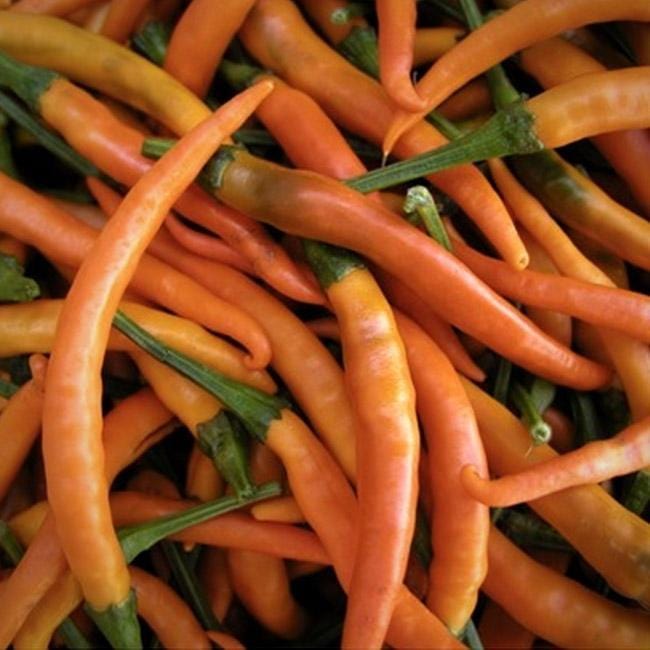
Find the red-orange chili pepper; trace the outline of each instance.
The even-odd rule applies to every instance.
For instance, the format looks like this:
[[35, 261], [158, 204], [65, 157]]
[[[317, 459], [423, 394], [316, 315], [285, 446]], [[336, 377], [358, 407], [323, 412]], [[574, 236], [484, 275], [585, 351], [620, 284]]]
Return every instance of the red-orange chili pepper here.
[[119, 43], [126, 41], [134, 30], [140, 18], [144, 13], [151, 0], [111, 0], [108, 10], [100, 31], [101, 35], [111, 39]]
[[417, 409], [426, 435], [433, 506], [432, 546], [433, 556], [429, 574], [430, 582], [427, 604], [455, 634], [459, 634], [466, 624], [476, 604], [479, 589], [487, 569], [487, 541], [489, 526], [489, 512], [474, 500], [467, 497], [459, 480], [458, 468], [472, 458], [482, 475], [487, 477], [487, 462], [472, 409], [456, 373], [445, 356], [417, 325], [397, 312], [396, 317], [400, 333], [404, 341], [417, 396]]
[[[627, 0], [616, 3], [603, 0], [528, 0], [510, 9], [473, 32], [456, 47], [441, 57], [419, 81], [415, 88], [418, 94], [427, 99], [427, 111], [434, 108], [454, 91], [495, 64], [529, 45], [549, 38], [567, 30], [588, 24], [616, 20], [650, 21], [650, 9], [644, 0]], [[395, 118], [384, 139], [383, 148], [385, 153], [390, 152], [401, 135], [421, 118], [422, 114], [409, 115], [401, 111]], [[609, 115], [599, 115], [597, 119], [607, 119]]]
[[331, 19], [334, 12], [341, 9], [345, 10], [350, 4], [347, 0], [300, 0], [300, 3], [308, 14], [319, 27], [331, 43], [337, 45], [346, 38], [355, 27], [364, 27], [368, 24], [362, 16], [350, 16], [347, 21], [335, 21]]
[[0, 447], [2, 451], [0, 458], [0, 501], [4, 500], [15, 478], [23, 464], [41, 428], [45, 374], [47, 366], [47, 360], [42, 355], [33, 355], [30, 359], [30, 366], [32, 373], [32, 378], [21, 387], [9, 400], [7, 404], [0, 413]]
[[401, 108], [408, 111], [422, 111], [426, 106], [426, 102], [415, 92], [411, 78], [411, 72], [413, 65], [413, 56], [416, 28], [416, 0], [377, 0], [376, 5], [378, 24], [378, 45], [380, 76], [382, 84], [390, 98]]
[[[380, 142], [394, 115], [394, 107], [379, 84], [346, 61], [316, 36], [302, 17], [293, 3], [288, 0], [262, 0], [255, 5], [239, 33], [246, 47], [257, 60], [274, 71], [293, 86], [311, 95], [337, 123], [375, 143]], [[526, 252], [500, 199], [476, 168], [466, 165], [430, 176], [431, 182], [453, 198], [477, 224], [508, 262], [516, 267], [525, 267], [527, 262]], [[400, 141], [397, 151], [399, 157], [410, 157], [444, 144], [446, 140], [429, 124], [421, 122]]]
[[196, 498], [202, 501], [206, 501], [214, 499], [223, 494], [224, 483], [222, 477], [216, 469], [212, 460], [201, 450], [199, 445], [196, 442], [193, 447], [188, 462], [185, 489], [185, 494], [190, 498]]
[[[239, 253], [221, 240], [194, 230], [184, 224], [170, 212], [165, 221], [165, 226], [176, 240], [189, 251], [201, 256], [230, 265], [246, 273], [253, 274], [254, 270], [249, 261]], [[100, 199], [95, 193], [95, 198]]]
[[[48, 373], [43, 422], [43, 445], [48, 483], [48, 496], [56, 521], [62, 548], [100, 625], [106, 621], [105, 616], [122, 617], [125, 629], [113, 628], [120, 639], [130, 642], [137, 637], [133, 615], [124, 608], [129, 596], [129, 579], [124, 559], [113, 529], [108, 504], [108, 489], [102, 473], [100, 367], [117, 302], [134, 272], [140, 258], [163, 218], [221, 141], [243, 122], [273, 86], [267, 83], [232, 100], [188, 135], [169, 156], [162, 159], [139, 182], [125, 199], [117, 213], [104, 229], [75, 277], [60, 315]], [[80, 492], [84, 494], [83, 504], [77, 503]]]
[[[643, 520], [627, 510], [598, 486], [590, 485], [572, 488], [532, 501], [530, 506], [562, 534], [569, 543], [619, 592], [642, 602], [650, 602], [648, 551], [649, 526]], [[504, 474], [518, 472], [536, 463], [557, 456], [547, 445], [540, 445], [531, 449], [529, 432], [505, 407], [475, 386], [461, 377], [478, 421], [490, 468], [497, 473]]]
[[[557, 37], [527, 48], [520, 54], [519, 61], [523, 69], [534, 77], [545, 88], [560, 84], [580, 75], [604, 71], [606, 68], [582, 49], [561, 38]], [[633, 194], [646, 213], [650, 213], [650, 189], [645, 171], [650, 165], [650, 137], [646, 130], [629, 130], [620, 132], [605, 134], [593, 138], [594, 143], [614, 168], [628, 184]]]
[[[56, 532], [54, 519], [50, 512], [5, 586], [4, 596], [7, 600], [0, 623], [0, 645], [8, 646], [29, 613], [66, 569], [66, 562]], [[169, 432], [164, 426], [173, 417], [149, 389], [143, 389], [123, 401], [107, 415], [104, 421], [105, 471], [109, 484], [122, 468], [129, 464]]]
[[255, 0], [229, 0], [221, 2], [216, 12], [213, 0], [193, 0], [177, 22], [169, 42], [163, 68], [199, 97], [203, 97], [206, 93], [223, 54], [242, 23]]
[[[548, 338], [499, 297], [490, 291], [450, 254], [419, 231], [380, 206], [332, 180], [300, 170], [290, 170], [236, 151], [224, 172], [222, 184], [215, 192], [225, 203], [235, 205], [253, 217], [270, 222], [285, 232], [332, 243], [361, 253], [406, 283], [450, 322], [519, 364], [558, 383], [598, 386], [608, 381], [608, 371], [582, 359]], [[473, 304], [475, 309], [467, 311], [466, 304]], [[513, 349], [513, 339], [518, 341]]]
[[225, 650], [245, 650], [245, 647], [240, 642], [230, 635], [218, 631], [210, 630], [206, 632], [209, 639]]
[[404, 350], [390, 306], [369, 272], [355, 255], [315, 242], [305, 242], [305, 248], [308, 259], [326, 293], [339, 322], [347, 385], [360, 424], [357, 437], [357, 496], [359, 503], [357, 542], [349, 589], [342, 644], [346, 648], [372, 648], [382, 646], [398, 590], [403, 581], [415, 522], [417, 461], [419, 449], [419, 433], [415, 411], [415, 397]]
[[566, 453], [575, 447], [575, 427], [573, 423], [563, 412], [556, 408], [551, 406], [544, 411], [542, 415], [545, 422], [551, 427], [552, 433], [550, 443], [553, 448], [559, 453]]
[[433, 27], [429, 28], [417, 28], [415, 35], [413, 57], [413, 65], [417, 67], [423, 64], [432, 62], [446, 52], [453, 48], [457, 43], [466, 33], [464, 29], [456, 27]]
[[[626, 648], [637, 648], [645, 646], [650, 638], [650, 618], [640, 610], [628, 609], [590, 591], [578, 583], [534, 561], [493, 527], [489, 539], [489, 569], [483, 588], [486, 593], [503, 607], [511, 616], [544, 639], [561, 647]], [[590, 623], [585, 625], [585, 615]]]
[[454, 242], [454, 253], [479, 277], [501, 294], [529, 305], [562, 312], [599, 326], [617, 330], [641, 341], [650, 342], [650, 298], [642, 294], [622, 289], [595, 285], [570, 278], [529, 270], [513, 270], [501, 261], [482, 255], [456, 238]]
[[131, 582], [136, 593], [138, 606], [138, 614], [144, 619], [154, 632], [165, 648], [195, 648], [208, 649], [212, 647], [206, 633], [200, 625], [189, 607], [166, 583], [150, 574], [136, 567], [129, 567]]
[[18, 0], [9, 7], [9, 11], [46, 14], [54, 16], [65, 16], [83, 7], [97, 2], [97, 0]]
[[525, 471], [504, 476], [492, 481], [479, 476], [469, 467], [464, 467], [461, 473], [461, 479], [465, 488], [475, 499], [492, 506], [509, 506], [533, 500], [573, 486], [591, 483], [599, 483], [608, 479], [640, 470], [650, 463], [650, 417], [631, 425], [612, 438], [591, 442], [575, 450], [541, 463]]
[[198, 569], [198, 577], [211, 608], [218, 621], [224, 621], [233, 598], [233, 591], [228, 574], [226, 552], [223, 548], [210, 547], [203, 550]]

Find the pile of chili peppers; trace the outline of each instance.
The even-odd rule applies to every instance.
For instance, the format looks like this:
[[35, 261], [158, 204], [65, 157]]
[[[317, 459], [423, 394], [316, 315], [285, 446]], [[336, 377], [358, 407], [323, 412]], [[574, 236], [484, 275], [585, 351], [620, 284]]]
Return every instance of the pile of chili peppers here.
[[650, 295], [650, 3], [646, 0], [365, 0], [4, 0], [0, 12], [0, 647], [342, 648], [646, 648], [650, 646]]

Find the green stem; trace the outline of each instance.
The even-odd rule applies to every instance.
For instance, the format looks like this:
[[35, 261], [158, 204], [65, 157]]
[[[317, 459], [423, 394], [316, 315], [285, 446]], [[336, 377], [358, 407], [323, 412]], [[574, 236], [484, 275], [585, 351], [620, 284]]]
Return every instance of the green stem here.
[[354, 270], [366, 268], [358, 255], [344, 249], [317, 241], [305, 239], [302, 243], [305, 255], [321, 286], [325, 289], [341, 281]]
[[407, 160], [383, 167], [347, 181], [347, 185], [363, 193], [375, 191], [410, 181], [455, 166], [503, 156], [537, 152], [544, 149], [544, 145], [537, 137], [533, 129], [534, 117], [523, 103], [519, 102], [499, 111], [487, 122], [476, 130], [446, 145]]
[[520, 546], [551, 550], [572, 551], [571, 547], [565, 539], [554, 529], [545, 522], [531, 513], [524, 513], [516, 510], [508, 509], [503, 513], [499, 523], [501, 528], [507, 536]]
[[39, 285], [32, 279], [24, 276], [24, 269], [14, 256], [0, 253], [0, 302], [27, 302], [37, 298], [40, 294]]
[[241, 129], [233, 133], [233, 139], [239, 144], [246, 146], [279, 146], [278, 142], [275, 139], [269, 132], [263, 129]]
[[555, 385], [539, 377], [535, 377], [532, 384], [529, 392], [531, 399], [539, 413], [543, 413], [552, 403], [555, 398], [556, 393], [556, 389]]
[[224, 629], [215, 616], [208, 602], [205, 594], [197, 579], [186, 553], [176, 543], [169, 541], [162, 541], [162, 549], [185, 601], [189, 604], [201, 625], [205, 629], [223, 631]]
[[0, 86], [7, 86], [15, 93], [35, 112], [39, 112], [39, 104], [41, 95], [48, 89], [53, 82], [61, 77], [56, 73], [47, 69], [30, 65], [21, 62], [0, 51]]
[[238, 499], [246, 499], [255, 494], [257, 489], [250, 476], [247, 442], [247, 436], [241, 425], [234, 416], [221, 410], [214, 418], [197, 426], [199, 447], [208, 457], [212, 459], [219, 472], [234, 490]]
[[493, 392], [494, 398], [504, 405], [506, 405], [510, 388], [510, 384], [513, 365], [509, 360], [503, 357], [500, 357]]
[[159, 21], [150, 21], [139, 31], [135, 35], [132, 40], [133, 45], [135, 50], [143, 54], [150, 60], [157, 65], [162, 66], [164, 62], [169, 41], [171, 34], [171, 30], [169, 26]]
[[0, 398], [8, 399], [12, 396], [19, 390], [19, 386], [10, 381], [0, 378]]
[[64, 642], [65, 646], [71, 650], [89, 650], [95, 647], [94, 645], [89, 642], [76, 625], [70, 618], [67, 618], [58, 626], [57, 631], [61, 636]]
[[106, 609], [100, 611], [95, 609], [87, 603], [83, 608], [95, 623], [113, 648], [134, 649], [138, 650], [142, 648], [142, 643], [137, 613], [135, 592], [130, 590], [129, 595], [123, 602], [112, 605]]
[[377, 39], [375, 31], [372, 27], [362, 26], [354, 26], [350, 32], [337, 46], [338, 51], [356, 67], [375, 79], [379, 78], [380, 74], [378, 58], [378, 50]]
[[434, 110], [427, 115], [425, 119], [444, 135], [448, 140], [455, 140], [463, 136], [464, 133], [462, 129], [458, 127], [455, 123], [445, 117], [440, 113]]
[[484, 650], [484, 647], [479, 635], [478, 631], [472, 619], [470, 619], [466, 625], [464, 629], [461, 637], [470, 649], [471, 650]]
[[10, 118], [35, 137], [40, 144], [63, 162], [83, 176], [102, 177], [101, 171], [72, 148], [58, 136], [44, 126], [4, 92], [0, 92], [0, 107]]
[[120, 529], [118, 535], [124, 555], [128, 563], [132, 562], [139, 554], [147, 550], [160, 541], [187, 528], [201, 523], [207, 520], [268, 498], [281, 495], [282, 487], [276, 482], [270, 482], [260, 486], [250, 498], [242, 499], [230, 495], [192, 507], [181, 512], [152, 520], [145, 523]]
[[622, 502], [625, 507], [636, 514], [642, 517], [647, 507], [650, 500], [650, 470], [645, 469], [636, 473], [633, 477], [628, 487], [625, 492]]
[[403, 209], [407, 216], [416, 215], [424, 225], [427, 232], [434, 240], [448, 251], [452, 252], [452, 246], [434, 200], [431, 194], [426, 187], [418, 185], [410, 188], [407, 192], [406, 199], [403, 206]]
[[510, 394], [515, 405], [520, 411], [523, 419], [529, 431], [534, 445], [546, 444], [550, 440], [552, 432], [550, 426], [545, 422], [530, 395], [519, 383], [515, 382], [512, 386]]
[[239, 63], [224, 59], [219, 66], [219, 73], [225, 80], [228, 84], [236, 90], [241, 91], [253, 84], [260, 75], [264, 74], [264, 70], [258, 67], [245, 63]]
[[[5, 123], [0, 126], [0, 171], [14, 179], [18, 179], [18, 174], [14, 164], [11, 146], [11, 141], [8, 134]], [[4, 113], [0, 113], [5, 120], [6, 120]]]
[[571, 407], [574, 423], [576, 430], [576, 440], [582, 445], [598, 440], [602, 438], [602, 433], [597, 412], [592, 397], [587, 393], [571, 392]]
[[268, 428], [273, 420], [281, 418], [281, 411], [288, 406], [286, 401], [278, 397], [269, 395], [235, 380], [231, 379], [167, 346], [148, 333], [123, 313], [118, 311], [113, 322], [114, 326], [143, 349], [160, 361], [173, 368], [215, 396], [242, 421], [251, 435], [264, 442]]
[[418, 507], [416, 514], [416, 520], [414, 534], [411, 546], [411, 550], [415, 555], [422, 566], [428, 568], [432, 560], [431, 535], [431, 531], [425, 515], [422, 509]]
[[17, 565], [23, 556], [24, 552], [20, 543], [13, 533], [6, 521], [0, 520], [0, 546], [9, 559], [12, 565]]

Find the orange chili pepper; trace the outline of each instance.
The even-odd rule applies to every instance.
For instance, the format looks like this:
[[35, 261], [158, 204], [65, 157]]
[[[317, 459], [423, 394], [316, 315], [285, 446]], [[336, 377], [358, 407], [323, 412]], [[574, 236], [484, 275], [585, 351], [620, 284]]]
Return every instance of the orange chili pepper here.
[[226, 552], [223, 548], [209, 547], [203, 550], [198, 569], [198, 577], [213, 612], [218, 621], [223, 621], [227, 614], [233, 597], [233, 591], [228, 574]]
[[573, 486], [591, 483], [599, 483], [611, 478], [640, 470], [650, 463], [650, 417], [631, 425], [613, 437], [606, 440], [594, 441], [561, 456], [537, 464], [532, 468], [491, 481], [477, 475], [470, 466], [465, 466], [461, 472], [461, 479], [466, 490], [476, 499], [491, 506], [509, 506], [533, 500]]
[[[434, 108], [454, 91], [489, 68], [529, 45], [547, 39], [560, 33], [583, 25], [614, 20], [627, 20], [650, 21], [650, 9], [644, 0], [625, 0], [614, 4], [606, 0], [561, 0], [550, 3], [546, 0], [528, 0], [503, 13], [474, 31], [453, 49], [441, 57], [419, 81], [415, 88], [418, 94], [427, 100], [427, 111]], [[390, 152], [401, 135], [422, 118], [424, 112], [416, 114], [398, 113], [384, 138], [383, 149], [386, 154]], [[610, 116], [599, 114], [598, 119], [606, 119]]]
[[189, 498], [196, 498], [202, 501], [212, 500], [223, 494], [223, 480], [221, 476], [217, 471], [211, 458], [204, 454], [197, 443], [195, 443], [191, 452], [187, 467], [187, 471], [185, 493]]
[[[293, 3], [288, 0], [262, 0], [256, 4], [239, 33], [244, 44], [254, 57], [293, 86], [309, 94], [340, 125], [372, 142], [379, 143], [393, 118], [394, 108], [379, 84], [346, 61], [317, 37], [304, 20]], [[429, 176], [429, 180], [456, 201], [475, 222], [506, 260], [515, 267], [525, 267], [527, 262], [526, 252], [500, 199], [475, 167], [466, 165]], [[431, 125], [422, 122], [400, 141], [397, 156], [407, 158], [438, 147], [447, 141]]]
[[[101, 470], [103, 454], [99, 433], [101, 429], [101, 386], [99, 381], [101, 361], [118, 301], [135, 270], [139, 259], [167, 211], [204, 164], [222, 139], [243, 122], [273, 86], [265, 83], [231, 101], [179, 143], [174, 152], [157, 163], [127, 196], [115, 216], [105, 227], [76, 276], [60, 315], [48, 373], [43, 422], [43, 445], [48, 481], [48, 493], [62, 547], [89, 604], [99, 616], [107, 612], [118, 615], [129, 594], [129, 579], [124, 559], [113, 529], [108, 506], [108, 489]], [[134, 629], [117, 631], [120, 635], [125, 632], [136, 635]], [[83, 504], [77, 503], [80, 492], [84, 494]], [[60, 479], [62, 471], [68, 476], [65, 482]], [[91, 551], [88, 540], [94, 540]]]
[[138, 613], [152, 629], [165, 648], [203, 648], [207, 650], [212, 647], [206, 633], [199, 624], [188, 605], [163, 581], [137, 567], [130, 567], [129, 571], [133, 587], [136, 593], [138, 606]]
[[[557, 37], [527, 48], [520, 54], [519, 61], [523, 69], [534, 77], [543, 87], [548, 88], [565, 82], [580, 75], [603, 71], [607, 69], [583, 50], [561, 38]], [[645, 130], [626, 130], [594, 137], [592, 141], [614, 168], [628, 184], [633, 194], [646, 213], [650, 212], [650, 190], [644, 170], [650, 166], [650, 138]]]
[[97, 2], [97, 0], [19, 0], [9, 6], [9, 11], [28, 13], [32, 13], [47, 14], [53, 16], [65, 16], [83, 7]]
[[[618, 503], [600, 487], [590, 485], [571, 488], [530, 502], [531, 508], [554, 527], [607, 581], [612, 587], [621, 593], [644, 602], [650, 601], [647, 561], [649, 525]], [[498, 402], [469, 382], [461, 377], [478, 421], [490, 468], [496, 473], [503, 474], [518, 472], [537, 462], [555, 457], [555, 453], [547, 445], [538, 445], [531, 450], [529, 433], [516, 417]]]
[[217, 12], [213, 0], [193, 0], [177, 22], [169, 42], [164, 63], [164, 69], [199, 97], [203, 97], [206, 93], [225, 50], [241, 25], [255, 0], [228, 0], [221, 3]]
[[[29, 613], [66, 569], [66, 563], [56, 531], [54, 517], [49, 513], [35, 538], [30, 543], [25, 554], [5, 585], [3, 597], [7, 598], [0, 624], [0, 646], [8, 646]], [[123, 401], [114, 409], [108, 413], [104, 421], [105, 470], [109, 484], [121, 469], [129, 464], [169, 432], [163, 427], [173, 417], [149, 389], [143, 389]]]
[[[206, 258], [221, 262], [249, 274], [253, 274], [254, 270], [249, 261], [239, 253], [221, 240], [194, 230], [184, 224], [170, 212], [165, 221], [165, 226], [176, 240], [189, 251]], [[96, 198], [99, 202], [99, 197], [95, 194]]]
[[[650, 620], [645, 613], [639, 610], [627, 609], [590, 591], [578, 583], [534, 561], [510, 542], [493, 526], [489, 538], [489, 551], [488, 572], [483, 588], [488, 595], [501, 605], [516, 620], [543, 638], [561, 647], [596, 647], [637, 648], [646, 646], [650, 635]], [[584, 612], [588, 612], [589, 625], [584, 625]]]
[[401, 108], [408, 111], [421, 111], [426, 107], [426, 103], [416, 92], [411, 81], [411, 70], [413, 66], [413, 56], [416, 28], [416, 0], [377, 0], [376, 5], [378, 24], [378, 47], [380, 74], [381, 82], [389, 97]]
[[[268, 344], [260, 326], [247, 315], [212, 295], [187, 277], [148, 255], [143, 255], [133, 279], [133, 288], [145, 296], [211, 328], [230, 333], [247, 347], [261, 367], [268, 362], [269, 354]], [[0, 204], [0, 224], [2, 228], [15, 234], [19, 239], [31, 243], [45, 254], [65, 264], [79, 266], [89, 254], [97, 235], [94, 229], [81, 223], [26, 187], [4, 175], [0, 174], [0, 186], [2, 193]]]
[[271, 498], [262, 503], [251, 506], [251, 515], [259, 521], [272, 521], [284, 523], [305, 523], [305, 518], [296, 501], [292, 496]]
[[453, 48], [457, 43], [466, 33], [464, 29], [456, 27], [433, 27], [431, 28], [418, 28], [415, 33], [413, 56], [413, 65], [417, 67], [425, 63], [428, 63], [438, 58], [443, 54]]
[[144, 13], [151, 0], [111, 0], [108, 10], [100, 31], [101, 35], [119, 43], [126, 41], [134, 30], [140, 18]]
[[417, 461], [419, 450], [419, 433], [415, 411], [415, 393], [410, 377], [405, 353], [390, 306], [369, 272], [356, 256], [315, 242], [305, 242], [305, 248], [308, 259], [326, 293], [339, 322], [348, 390], [360, 424], [357, 437], [357, 496], [359, 503], [357, 543], [349, 589], [342, 645], [347, 648], [372, 648], [382, 646], [398, 590], [403, 582], [415, 522]]
[[33, 355], [30, 359], [30, 368], [32, 372], [32, 379], [25, 383], [9, 400], [5, 408], [0, 413], [0, 447], [2, 451], [0, 458], [0, 501], [3, 501], [26, 458], [41, 428], [41, 424], [43, 405], [43, 396], [47, 359], [39, 355]]
[[488, 477], [485, 455], [472, 409], [456, 373], [444, 355], [417, 325], [397, 312], [396, 317], [400, 333], [404, 341], [417, 396], [417, 408], [427, 440], [429, 475], [433, 503], [432, 532], [433, 559], [429, 571], [430, 586], [426, 603], [456, 635], [460, 634], [476, 605], [479, 589], [487, 569], [487, 541], [489, 525], [489, 511], [466, 495], [459, 480], [458, 467], [464, 465], [471, 458], [483, 476]]
[[208, 630], [207, 635], [212, 641], [225, 650], [245, 650], [244, 646], [230, 635], [218, 631]]

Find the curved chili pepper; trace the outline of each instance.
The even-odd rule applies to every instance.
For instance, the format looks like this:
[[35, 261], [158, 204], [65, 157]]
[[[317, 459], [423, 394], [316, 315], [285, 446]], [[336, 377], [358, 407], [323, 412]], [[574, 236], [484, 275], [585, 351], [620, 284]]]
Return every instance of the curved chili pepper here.
[[[583, 50], [561, 38], [557, 37], [525, 49], [519, 56], [519, 62], [522, 68], [546, 88], [560, 84], [580, 75], [604, 71], [606, 68]], [[614, 168], [628, 184], [633, 194], [647, 213], [650, 212], [650, 190], [644, 170], [650, 165], [650, 138], [646, 130], [629, 130], [620, 132], [600, 135], [593, 138], [593, 142]]]
[[101, 27], [100, 34], [105, 37], [117, 42], [121, 43], [127, 40], [135, 28], [140, 18], [144, 13], [151, 0], [111, 0], [106, 16]]
[[210, 0], [193, 0], [176, 24], [169, 43], [164, 63], [164, 69], [199, 97], [203, 97], [206, 93], [224, 52], [254, 3], [254, 0], [230, 0], [220, 4], [219, 11], [215, 11], [214, 3]]
[[[645, 646], [650, 635], [650, 620], [645, 613], [639, 610], [627, 609], [590, 591], [578, 583], [536, 562], [530, 558], [493, 527], [490, 532], [489, 543], [489, 569], [483, 588], [488, 595], [501, 605], [514, 618], [543, 638], [562, 647], [625, 648], [637, 648]], [[589, 617], [589, 625], [584, 626], [585, 616]]]
[[[151, 162], [140, 155], [143, 138], [141, 133], [123, 124], [104, 106], [84, 91], [61, 79], [57, 79], [38, 98], [38, 109], [46, 121], [55, 128], [78, 150], [90, 159], [95, 161], [101, 169], [117, 180], [129, 186], [134, 184], [151, 166]], [[259, 224], [243, 215], [217, 203], [196, 187], [191, 187], [179, 200], [176, 207], [185, 216], [202, 226], [219, 234], [238, 251], [251, 262], [257, 273], [273, 286], [290, 297], [307, 302], [320, 302], [312, 287], [307, 286], [282, 248], [275, 244]], [[85, 130], [77, 128], [80, 123], [86, 124]]]
[[[7, 598], [0, 624], [0, 645], [8, 646], [32, 609], [47, 592], [66, 569], [66, 563], [56, 531], [54, 517], [49, 513], [25, 554], [4, 587], [3, 596]], [[171, 414], [149, 389], [144, 389], [122, 401], [117, 407], [108, 413], [104, 421], [105, 469], [109, 484], [122, 468], [132, 462], [170, 431], [161, 428], [172, 418]]]
[[[166, 213], [219, 143], [245, 119], [273, 86], [259, 85], [256, 92], [240, 95], [192, 132], [173, 152], [148, 172], [126, 198], [115, 216], [105, 227], [76, 276], [60, 315], [48, 373], [48, 389], [45, 400], [43, 422], [43, 444], [49, 499], [56, 521], [62, 547], [100, 626], [110, 625], [117, 639], [130, 644], [139, 636], [135, 619], [128, 618], [124, 603], [128, 602], [129, 579], [122, 553], [113, 531], [107, 499], [107, 485], [101, 471], [101, 402], [100, 368], [113, 314], [120, 296], [134, 272], [140, 257]], [[80, 506], [75, 500], [81, 485], [85, 503]], [[114, 618], [123, 622], [125, 628], [119, 629], [108, 621]], [[61, 471], [68, 476], [63, 482]]]
[[15, 478], [23, 464], [41, 428], [45, 375], [48, 361], [40, 355], [33, 355], [30, 359], [30, 367], [32, 374], [32, 379], [25, 383], [9, 400], [7, 404], [0, 413], [0, 447], [2, 451], [0, 458], [0, 501], [4, 500]]
[[404, 342], [417, 396], [417, 407], [427, 439], [430, 478], [433, 501], [433, 559], [429, 570], [430, 586], [426, 603], [455, 634], [459, 634], [466, 624], [476, 604], [479, 589], [487, 570], [487, 540], [489, 525], [489, 512], [472, 499], [468, 499], [459, 482], [458, 469], [471, 457], [483, 476], [487, 476], [487, 463], [471, 406], [455, 372], [446, 358], [421, 329], [403, 315], [396, 313], [397, 323]]
[[[248, 369], [244, 363], [242, 352], [224, 341], [210, 334], [192, 322], [145, 306], [122, 302], [121, 309], [168, 344], [233, 378], [256, 387], [266, 392], [275, 392], [277, 386], [266, 372]], [[62, 300], [43, 300], [30, 303], [0, 306], [0, 357], [7, 357], [36, 352], [47, 353], [51, 352], [57, 322], [62, 305]], [[113, 330], [109, 339], [108, 350], [137, 352], [137, 347], [122, 335]]]
[[[305, 518], [296, 501], [292, 496], [287, 496], [268, 500], [263, 504], [257, 504], [251, 508], [251, 515], [259, 521], [274, 521], [284, 523], [305, 523]], [[258, 507], [262, 505], [266, 507]]]
[[[580, 486], [535, 500], [529, 504], [533, 510], [552, 525], [605, 579], [612, 587], [621, 593], [644, 602], [650, 602], [648, 551], [648, 524], [627, 510], [598, 486]], [[546, 444], [531, 448], [529, 434], [517, 418], [498, 402], [469, 382], [461, 377], [477, 419], [491, 469], [500, 474], [518, 472], [535, 463], [555, 457], [555, 453]]]
[[457, 44], [459, 40], [465, 36], [466, 32], [463, 28], [455, 27], [433, 27], [429, 28], [418, 28], [415, 33], [414, 47], [413, 52], [413, 65], [417, 67], [423, 64], [432, 62], [451, 49]]
[[224, 483], [222, 477], [217, 471], [212, 460], [201, 449], [196, 442], [193, 447], [188, 462], [185, 489], [185, 494], [190, 498], [194, 498], [204, 501], [212, 500], [223, 494]]
[[[488, 290], [446, 251], [432, 242], [422, 233], [367, 199], [329, 179], [311, 173], [287, 169], [252, 157], [242, 152], [233, 152], [233, 158], [223, 173], [223, 182], [215, 192], [224, 202], [235, 205], [253, 217], [271, 222], [283, 231], [339, 245], [361, 253], [406, 283], [450, 322], [509, 358], [552, 381], [574, 385], [601, 385], [608, 380], [607, 371], [581, 359], [547, 338], [500, 298]], [[466, 304], [475, 304], [476, 310], [465, 310]], [[512, 345], [513, 337], [517, 339], [516, 350]]]
[[130, 567], [129, 571], [133, 587], [136, 593], [138, 606], [138, 614], [147, 622], [163, 645], [168, 648], [196, 648], [209, 649], [211, 645], [206, 633], [201, 627], [188, 605], [163, 581], [136, 567]]
[[224, 549], [214, 547], [204, 548], [199, 564], [198, 576], [213, 613], [218, 621], [224, 621], [233, 598], [233, 592], [228, 573], [226, 553]]
[[254, 273], [253, 267], [248, 260], [235, 250], [217, 238], [204, 234], [192, 229], [184, 224], [170, 212], [165, 221], [165, 226], [176, 240], [189, 251], [201, 256], [230, 265], [237, 269], [250, 274]]
[[401, 108], [408, 111], [421, 111], [426, 107], [426, 103], [416, 92], [411, 81], [411, 70], [413, 66], [413, 56], [416, 28], [416, 5], [415, 0], [378, 0], [376, 6], [378, 25], [378, 41], [379, 63], [381, 82], [390, 98]]
[[62, 17], [85, 6], [96, 2], [96, 0], [19, 0], [9, 6], [9, 11], [28, 13], [36, 13]]
[[491, 506], [509, 506], [528, 501], [574, 486], [590, 483], [599, 483], [608, 479], [640, 470], [650, 463], [650, 417], [631, 425], [610, 439], [592, 442], [556, 458], [537, 464], [533, 468], [492, 481], [480, 477], [469, 467], [464, 467], [461, 473], [461, 479], [466, 490], [476, 499]]
[[403, 581], [415, 522], [417, 460], [419, 449], [419, 434], [415, 409], [415, 396], [402, 343], [389, 305], [378, 286], [358, 257], [316, 242], [304, 242], [307, 257], [327, 295], [339, 322], [348, 387], [360, 424], [357, 439], [357, 494], [360, 512], [354, 566], [350, 583], [342, 645], [348, 648], [381, 647], [390, 619], [397, 592]]
[[512, 269], [501, 261], [482, 255], [456, 238], [454, 242], [454, 253], [478, 276], [502, 295], [529, 305], [562, 312], [599, 326], [610, 328], [642, 341], [650, 342], [650, 297], [638, 293], [616, 288], [600, 286], [561, 276], [526, 269], [519, 271]]
[[[318, 38], [309, 27], [292, 3], [287, 0], [264, 0], [257, 3], [249, 15], [240, 32], [243, 43], [255, 58], [295, 87], [309, 94], [337, 123], [375, 143], [380, 142], [394, 115], [394, 108], [379, 84], [352, 66]], [[434, 185], [453, 198], [477, 224], [508, 262], [516, 267], [525, 267], [527, 260], [525, 250], [500, 199], [476, 168], [468, 165], [433, 175], [429, 179]], [[438, 147], [447, 141], [431, 125], [421, 122], [401, 140], [397, 149], [397, 156], [407, 158]]]
[[[454, 91], [472, 79], [509, 56], [533, 43], [545, 40], [564, 31], [588, 24], [618, 20], [650, 21], [650, 7], [642, 0], [627, 0], [614, 4], [606, 0], [558, 0], [551, 2], [544, 0], [527, 0], [498, 16], [473, 32], [453, 49], [441, 57], [419, 81], [415, 88], [418, 94], [427, 99], [427, 110], [433, 109]], [[395, 118], [384, 139], [383, 147], [385, 154], [390, 152], [401, 135], [422, 118], [422, 114], [409, 115], [401, 111]]]
[[[263, 366], [270, 356], [266, 338], [258, 324], [237, 308], [232, 308], [193, 281], [148, 254], [140, 260], [132, 285], [137, 291], [157, 302], [208, 327], [227, 332], [242, 341]], [[0, 227], [15, 234], [21, 240], [30, 242], [42, 252], [58, 261], [74, 266], [79, 266], [89, 253], [98, 235], [94, 229], [81, 223], [26, 187], [0, 174], [0, 186], [2, 190], [2, 199], [0, 203]], [[206, 305], [213, 305], [207, 311]], [[243, 328], [238, 335], [239, 326]]]
[[[542, 206], [517, 180], [500, 160], [492, 159], [489, 163], [494, 179], [516, 217], [546, 250], [549, 255], [563, 274], [583, 281], [613, 287], [611, 280], [582, 254]], [[599, 348], [605, 347], [623, 383], [629, 403], [636, 420], [650, 414], [650, 350], [647, 345], [633, 339], [611, 332], [601, 332]]]

